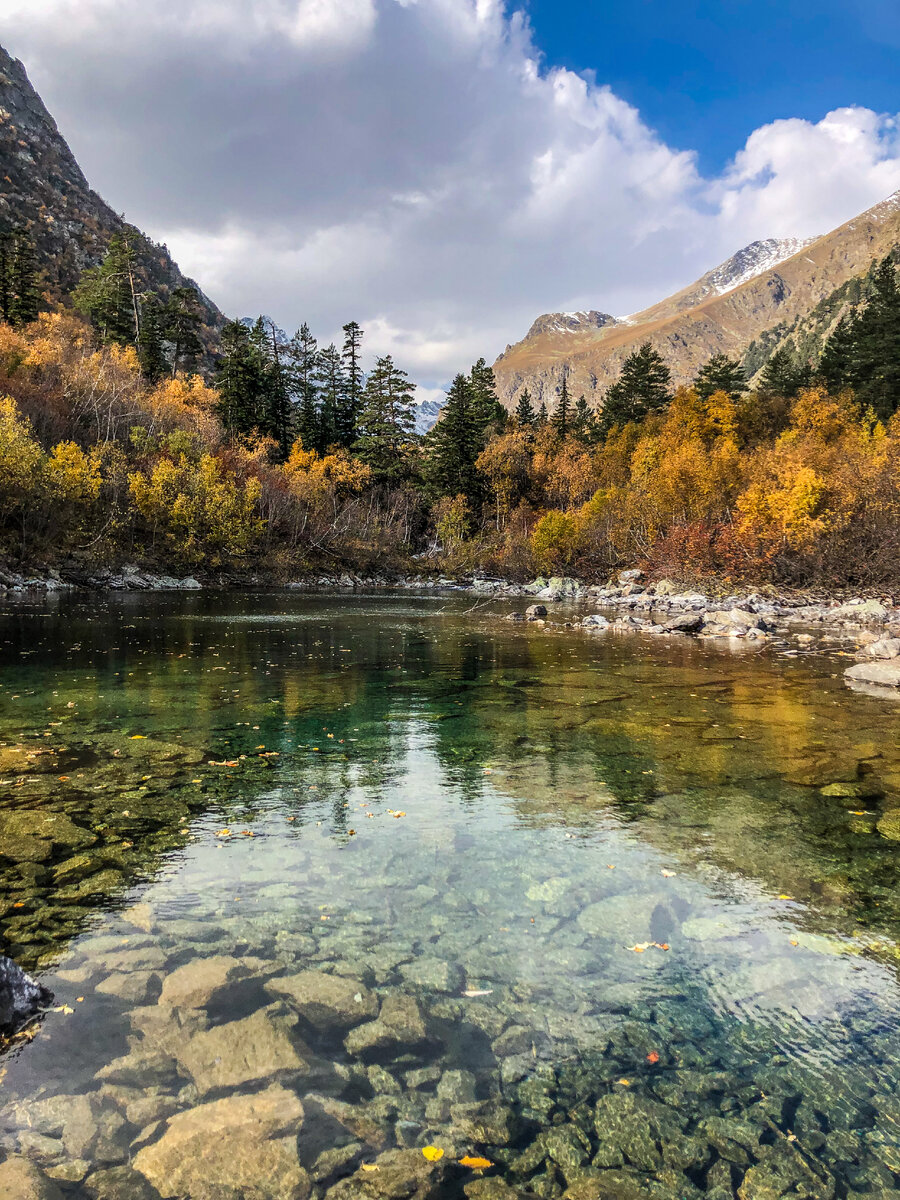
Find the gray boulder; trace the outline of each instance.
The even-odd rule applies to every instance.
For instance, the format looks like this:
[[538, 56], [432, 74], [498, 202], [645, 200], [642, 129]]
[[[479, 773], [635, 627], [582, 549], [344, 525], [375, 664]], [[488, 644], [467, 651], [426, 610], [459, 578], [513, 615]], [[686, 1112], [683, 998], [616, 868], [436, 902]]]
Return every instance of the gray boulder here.
[[547, 608], [542, 604], [536, 604], [529, 606], [526, 610], [526, 616], [530, 618], [543, 618], [547, 616]]
[[703, 625], [703, 619], [700, 614], [692, 613], [687, 613], [665, 622], [664, 629], [668, 632], [692, 633], [700, 630]]
[[864, 683], [892, 687], [900, 687], [900, 663], [884, 661], [861, 662], [845, 670], [844, 678], [852, 683]]

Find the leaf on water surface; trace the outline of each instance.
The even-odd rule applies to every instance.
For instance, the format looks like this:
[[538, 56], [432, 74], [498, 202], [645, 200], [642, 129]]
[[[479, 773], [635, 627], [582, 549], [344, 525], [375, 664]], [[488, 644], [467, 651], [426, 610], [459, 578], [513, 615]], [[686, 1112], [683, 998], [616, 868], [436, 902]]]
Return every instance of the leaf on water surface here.
[[423, 1156], [430, 1162], [438, 1162], [444, 1155], [444, 1150], [438, 1147], [429, 1145], [423, 1148], [422, 1151]]
[[780, 894], [778, 897], [779, 900], [791, 900], [794, 898], [787, 894]]
[[490, 1168], [494, 1165], [492, 1161], [482, 1157], [472, 1156], [467, 1155], [459, 1160], [460, 1165], [475, 1170], [482, 1170]]
[[653, 1064], [657, 1064], [660, 1059], [660, 1054], [656, 1051], [652, 1051], [646, 1055], [647, 1063]]
[[493, 989], [471, 989], [463, 992], [463, 996], [467, 998], [474, 998], [481, 997], [493, 994]]
[[378, 1163], [370, 1163], [362, 1162], [361, 1165], [361, 1170], [365, 1172], [376, 1172], [380, 1169]]
[[616, 1081], [616, 1085], [617, 1084], [624, 1087], [630, 1087], [630, 1080], [623, 1078]]
[[661, 870], [661, 875], [666, 878], [675, 877], [677, 873], [666, 869]]
[[228, 827], [217, 832], [216, 837], [219, 838], [227, 838], [231, 836], [231, 831]]

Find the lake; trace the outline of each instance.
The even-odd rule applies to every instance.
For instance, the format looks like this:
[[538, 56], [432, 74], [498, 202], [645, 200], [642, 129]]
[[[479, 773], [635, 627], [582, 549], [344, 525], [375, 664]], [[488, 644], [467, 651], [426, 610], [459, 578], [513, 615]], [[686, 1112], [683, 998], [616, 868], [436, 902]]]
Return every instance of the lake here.
[[788, 655], [779, 643], [738, 653], [694, 640], [554, 631], [499, 622], [504, 607], [434, 593], [337, 597], [276, 594], [59, 598], [0, 609], [0, 905], [2, 948], [53, 991], [51, 1007], [0, 1057], [2, 1151], [39, 1165], [55, 1195], [117, 1200], [508, 1199], [642, 1200], [900, 1197], [900, 952], [900, 706], [846, 690], [837, 654]]

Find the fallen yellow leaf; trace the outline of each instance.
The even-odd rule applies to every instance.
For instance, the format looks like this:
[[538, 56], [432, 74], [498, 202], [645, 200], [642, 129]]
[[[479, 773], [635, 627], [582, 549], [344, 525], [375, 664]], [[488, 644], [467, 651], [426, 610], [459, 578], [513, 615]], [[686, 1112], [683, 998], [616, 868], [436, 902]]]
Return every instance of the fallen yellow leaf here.
[[130, 740], [147, 740], [147, 735], [132, 735]]
[[422, 1154], [428, 1161], [433, 1162], [439, 1161], [444, 1155], [444, 1150], [434, 1146], [427, 1146], [422, 1149]]
[[378, 1163], [367, 1163], [363, 1162], [365, 1163], [361, 1163], [361, 1169], [365, 1172], [376, 1172], [380, 1169]]
[[465, 1156], [459, 1160], [461, 1166], [476, 1170], [481, 1170], [489, 1168], [494, 1165], [492, 1161], [482, 1157]]

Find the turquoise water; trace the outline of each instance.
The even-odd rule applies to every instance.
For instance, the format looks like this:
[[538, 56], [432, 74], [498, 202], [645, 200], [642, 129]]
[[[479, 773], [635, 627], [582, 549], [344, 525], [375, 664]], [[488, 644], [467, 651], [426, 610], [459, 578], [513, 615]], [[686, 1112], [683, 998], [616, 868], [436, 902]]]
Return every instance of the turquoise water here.
[[281, 595], [140, 597], [9, 606], [0, 617], [0, 910], [3, 950], [38, 975], [55, 996], [49, 1012], [12, 1042], [2, 1060], [2, 1151], [34, 1161], [69, 1196], [208, 1200], [376, 1197], [639, 1199], [900, 1196], [900, 1010], [897, 969], [900, 754], [896, 705], [845, 691], [838, 657], [784, 657], [778, 647], [737, 655], [694, 642], [549, 632], [498, 623], [502, 604], [477, 610], [455, 597], [298, 597]]

